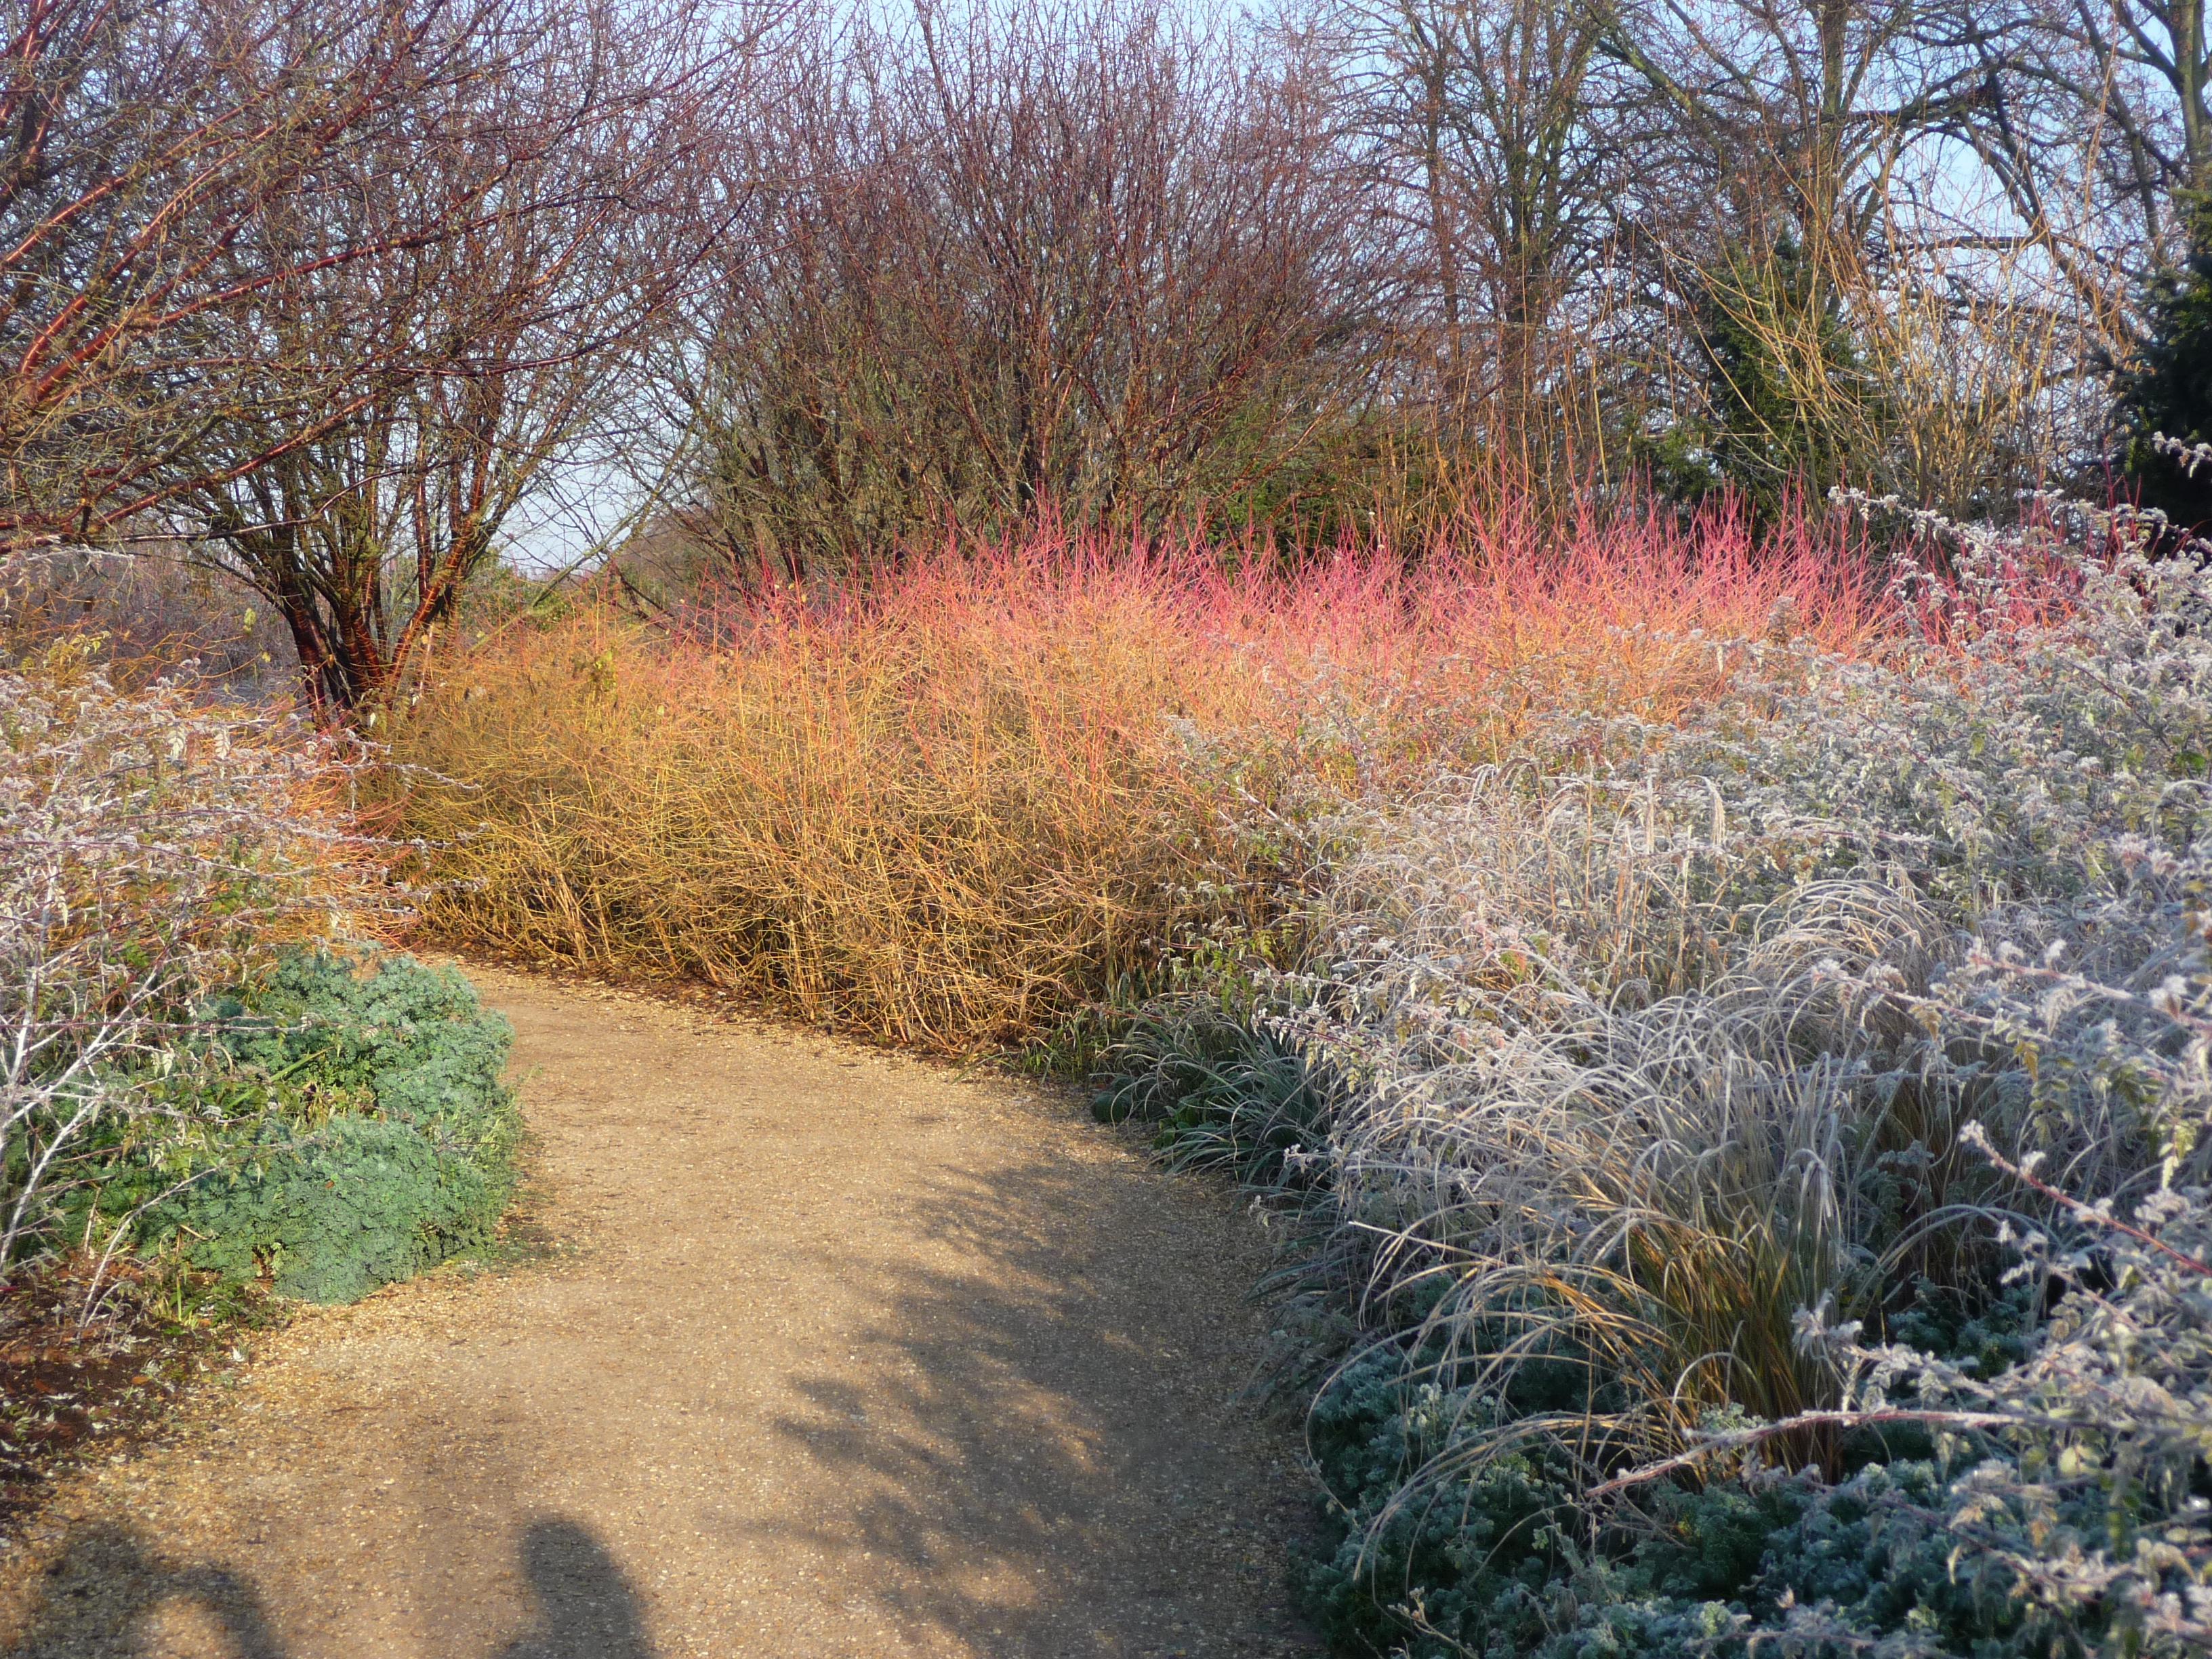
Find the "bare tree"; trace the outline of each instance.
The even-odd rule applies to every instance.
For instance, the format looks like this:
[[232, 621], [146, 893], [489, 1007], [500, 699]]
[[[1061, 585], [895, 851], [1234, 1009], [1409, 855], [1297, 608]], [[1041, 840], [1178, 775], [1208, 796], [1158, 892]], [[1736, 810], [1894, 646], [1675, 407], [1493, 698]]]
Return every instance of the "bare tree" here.
[[2174, 268], [2203, 229], [2193, 222], [2212, 188], [2212, 49], [2203, 6], [2195, 0], [2018, 0], [1978, 16], [1973, 41], [1984, 67], [1984, 97], [1977, 121], [1960, 125], [1956, 135], [2000, 185], [2023, 238], [2033, 238], [2095, 331], [2099, 362], [2124, 364], [2139, 344], [2141, 299], [2153, 276]]
[[1346, 66], [1344, 90], [1362, 154], [1416, 247], [1419, 281], [1399, 321], [1404, 337], [1436, 370], [1427, 392], [1447, 441], [1522, 483], [1574, 474], [1594, 434], [1583, 381], [1608, 304], [1602, 277], [1623, 204], [1619, 198], [1638, 178], [1622, 146], [1625, 79], [1604, 49], [1614, 21], [1607, 0], [1354, 0], [1328, 20]]
[[307, 263], [233, 313], [232, 325], [276, 360], [313, 364], [342, 413], [301, 424], [288, 411], [240, 408], [213, 422], [200, 447], [230, 464], [198, 469], [173, 514], [205, 556], [264, 592], [288, 623], [313, 700], [326, 713], [380, 704], [393, 695], [465, 582], [493, 558], [501, 528], [556, 467], [585, 459], [629, 402], [643, 341], [725, 228], [704, 161], [703, 117], [733, 95], [743, 56], [732, 42], [702, 39], [675, 7], [501, 0], [477, 10], [453, 53], [470, 71], [415, 106], [406, 126], [355, 149], [264, 216], [264, 231], [289, 250], [376, 247], [372, 256]]
[[234, 326], [237, 315], [281, 284], [321, 275], [441, 233], [444, 226], [365, 225], [354, 239], [297, 247], [273, 231], [272, 216], [369, 144], [404, 126], [409, 112], [457, 74], [452, 46], [468, 33], [475, 0], [377, 0], [348, 8], [302, 0], [15, 0], [0, 46], [0, 550], [110, 537], [206, 474], [252, 465], [260, 454], [196, 460], [196, 447], [212, 422], [258, 410], [279, 444], [348, 416], [347, 399], [328, 385], [319, 364], [301, 363]]
[[762, 215], [741, 241], [683, 392], [702, 437], [695, 517], [741, 566], [777, 566], [787, 579], [809, 557], [880, 546], [954, 522], [975, 530], [1049, 511], [1085, 521], [1153, 525], [1247, 493], [1300, 451], [1358, 380], [1379, 282], [1354, 178], [1338, 164], [1330, 103], [1316, 69], [1236, 30], [1103, 1], [1073, 11], [920, 11], [910, 32], [891, 36], [854, 21], [805, 30], [784, 55], [795, 86], [749, 143]]
[[[1665, 4], [1618, 14], [1607, 48], [1650, 88], [1653, 140], [1638, 147], [1643, 162], [1630, 234], [1655, 302], [1695, 368], [1666, 418], [1695, 420], [1697, 398], [1714, 392], [1753, 428], [1749, 447], [1782, 459], [1821, 454], [1820, 483], [1843, 470], [1878, 488], [1901, 488], [1955, 509], [1980, 511], [2033, 479], [2083, 410], [2076, 391], [2099, 352], [2109, 295], [2078, 282], [2087, 244], [2112, 229], [2109, 219], [2047, 210], [2081, 124], [2041, 123], [2032, 136], [2018, 129], [2024, 66], [2044, 24], [2031, 9], [1944, 0], [1727, 0], [1713, 5]], [[2035, 211], [2008, 172], [2025, 161], [2046, 205]]]

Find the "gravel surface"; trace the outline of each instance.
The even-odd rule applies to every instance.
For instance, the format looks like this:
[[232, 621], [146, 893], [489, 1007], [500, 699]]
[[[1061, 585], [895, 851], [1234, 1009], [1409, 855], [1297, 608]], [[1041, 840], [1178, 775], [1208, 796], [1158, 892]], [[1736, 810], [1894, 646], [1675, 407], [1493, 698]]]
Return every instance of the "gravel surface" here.
[[0, 1565], [0, 1639], [12, 1653], [271, 1659], [677, 1659], [677, 1656], [1292, 1656], [1318, 1651], [1286, 1611], [1286, 1546], [1310, 1509], [1291, 1429], [1237, 1407], [1266, 1333], [1242, 1296], [1264, 1263], [1255, 1226], [1217, 1194], [1161, 1173], [1061, 1094], [787, 1033], [741, 1027], [652, 1000], [472, 968], [489, 1000], [509, 1014], [535, 1149], [529, 1218], [548, 1249], [520, 1266], [452, 1269], [291, 1323], [231, 1380], [203, 1394], [159, 1443], [70, 1474]]

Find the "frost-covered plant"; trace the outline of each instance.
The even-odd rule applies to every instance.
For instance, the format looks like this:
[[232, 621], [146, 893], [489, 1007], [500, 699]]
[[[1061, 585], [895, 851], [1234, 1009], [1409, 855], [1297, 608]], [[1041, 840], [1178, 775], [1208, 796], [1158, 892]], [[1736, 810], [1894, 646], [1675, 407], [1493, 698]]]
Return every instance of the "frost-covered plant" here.
[[1290, 1042], [1269, 1029], [1254, 1030], [1232, 1005], [1195, 995], [1158, 999], [1130, 1024], [1103, 1056], [1109, 1084], [1093, 1098], [1094, 1115], [1109, 1123], [1133, 1119], [1158, 1126], [1158, 1146], [1170, 1168], [1226, 1173], [1247, 1188], [1289, 1194], [1310, 1183], [1316, 1166], [1314, 1154], [1334, 1114], [1336, 1092]]
[[[1307, 1277], [1357, 1310], [1367, 1339], [1354, 1363], [1435, 1390], [1445, 1423], [1357, 1510], [1361, 1548], [1532, 1456], [1586, 1495], [1631, 1468], [1705, 1444], [1715, 1420], [1788, 1422], [1768, 1456], [1832, 1474], [1849, 1463], [1849, 1356], [1797, 1337], [1806, 1308], [1936, 1358], [1976, 1348], [1990, 1364], [2028, 1338], [2034, 1310], [2002, 1286], [2002, 1225], [2081, 1231], [2063, 1204], [1993, 1171], [1960, 1132], [1979, 1121], [2003, 1159], [2039, 1157], [2054, 1188], [2123, 1206], [2209, 1179], [2206, 858], [2212, 854], [2212, 581], [2197, 562], [2131, 551], [2141, 528], [2104, 516], [2071, 553], [2046, 526], [2024, 544], [1989, 534], [1914, 575], [1928, 639], [1870, 662], [1740, 641], [1735, 694], [1679, 727], [1613, 726], [1602, 765], [1572, 778], [1502, 771], [1442, 781], [1413, 802], [1370, 807], [1358, 852], [1337, 870], [1314, 924], [1319, 970], [1267, 982], [1267, 1032], [1326, 1070], [1337, 1089], [1302, 1205], [1317, 1242]], [[1530, 1391], [1535, 1372], [1580, 1387]]]
[[2070, 600], [2056, 619], [1984, 632], [1953, 649], [1911, 652], [1888, 664], [1807, 660], [1719, 708], [1684, 740], [1668, 740], [1657, 769], [1680, 791], [1711, 781], [1737, 796], [1737, 809], [1761, 825], [1790, 825], [1832, 839], [1831, 854], [1857, 867], [1897, 863], [1934, 898], [1975, 914], [2011, 898], [2057, 898], [2093, 883], [2110, 869], [2119, 838], [2131, 834], [2185, 848], [2206, 820], [2212, 737], [2212, 584], [2191, 561], [2149, 561], [2127, 554], [2075, 562], [2065, 580]]
[[[1557, 1659], [1786, 1655], [1817, 1659], [2086, 1655], [2172, 1659], [2212, 1646], [2212, 1216], [2203, 1193], [2166, 1190], [2126, 1215], [2060, 1199], [2071, 1236], [2032, 1228], [2016, 1240], [2015, 1291], [2032, 1299], [2063, 1291], [2019, 1364], [1989, 1365], [1878, 1341], [1817, 1311], [1800, 1317], [1804, 1340], [1827, 1352], [1846, 1382], [1839, 1405], [1820, 1413], [1818, 1428], [1849, 1436], [1853, 1465], [1839, 1480], [1739, 1465], [1814, 1425], [1802, 1420], [1745, 1425], [1705, 1435], [1679, 1456], [1617, 1476], [1607, 1547], [1589, 1548], [1571, 1462], [1550, 1445], [1525, 1446], [1451, 1476], [1419, 1504], [1397, 1497], [1409, 1470], [1498, 1419], [1503, 1402], [1409, 1379], [1374, 1353], [1358, 1360], [1316, 1406], [1313, 1437], [1326, 1477], [1346, 1501], [1339, 1548], [1309, 1577], [1323, 1622], [1347, 1649], [1421, 1656], [1513, 1651]], [[1677, 1483], [1693, 1464], [1710, 1477], [1698, 1486]]]
[[2160, 1188], [2124, 1220], [2110, 1205], [2060, 1201], [2061, 1212], [2080, 1225], [2072, 1246], [2039, 1229], [2026, 1235], [2017, 1275], [2054, 1278], [2066, 1289], [2040, 1339], [2023, 1363], [1986, 1379], [1951, 1359], [1897, 1344], [1863, 1346], [1853, 1326], [1826, 1329], [1808, 1316], [1808, 1346], [1828, 1346], [1853, 1367], [1843, 1407], [1848, 1420], [1870, 1424], [1904, 1415], [1989, 1450], [1947, 1489], [1941, 1528], [2022, 1612], [2024, 1621], [2090, 1627], [2101, 1650], [2130, 1656], [2200, 1654], [2212, 1649], [2212, 1208], [2200, 1188]]
[[[1611, 775], [1553, 781], [1495, 775], [1448, 781], [1410, 808], [1382, 813], [1336, 881], [1320, 936], [1329, 973], [1280, 986], [1291, 1028], [1366, 1089], [1332, 1140], [1342, 1227], [1369, 1291], [1425, 1277], [1447, 1283], [1437, 1317], [1476, 1326], [1505, 1310], [1552, 1346], [1567, 1328], [1595, 1366], [1677, 1432], [1728, 1401], [1772, 1414], [1829, 1388], [1795, 1355], [1789, 1319], [1822, 1294], [1877, 1312], [1929, 1272], [1960, 1199], [1980, 1203], [1950, 1127], [1968, 1107], [2018, 1147], [2062, 1152], [2069, 1183], [2111, 1192], [2167, 1156], [2192, 1158], [2203, 1104], [2168, 1014], [2200, 955], [2202, 872], [2190, 848], [2208, 815], [2205, 755], [2212, 750], [2212, 645], [2192, 620], [2212, 611], [2195, 567], [2124, 559], [2079, 565], [2078, 599], [2057, 619], [1880, 665], [1774, 657], [1735, 700], [1683, 732], [1635, 732]], [[2028, 952], [2045, 979], [1989, 971]]]
[[1332, 971], [1283, 986], [1282, 1026], [1362, 1086], [1332, 1135], [1328, 1271], [1341, 1279], [1387, 1331], [1394, 1308], [1419, 1307], [1449, 1366], [1488, 1375], [1478, 1395], [1534, 1359], [1584, 1367], [1589, 1388], [1547, 1417], [1518, 1419], [1496, 1443], [1550, 1432], [1577, 1441], [1594, 1469], [1677, 1443], [1709, 1412], [1735, 1404], [1784, 1415], [1821, 1400], [1831, 1381], [1794, 1343], [1791, 1314], [1826, 1293], [1877, 1307], [1905, 1267], [1927, 1254], [1914, 1228], [1952, 1201], [1948, 1103], [1884, 1062], [1904, 1024], [1891, 1005], [1848, 994], [1850, 974], [1886, 966], [1923, 991], [1948, 942], [1944, 919], [1906, 883], [1840, 874], [1816, 825], [1753, 817], [1735, 782], [1583, 779], [1559, 784], [1492, 775], [1450, 783], [1383, 823], [1340, 876], [1324, 929]]
[[[1923, 1461], [1870, 1467], [1839, 1486], [1802, 1488], [1802, 1508], [1767, 1537], [1759, 1574], [1747, 1575], [1697, 1642], [1650, 1644], [1710, 1652], [1869, 1653], [1881, 1659], [1979, 1651], [2181, 1656], [2212, 1649], [2212, 1211], [2205, 1188], [2160, 1188], [2129, 1212], [2073, 1199], [1993, 1152], [1977, 1125], [1966, 1134], [2002, 1170], [2051, 1201], [2067, 1231], [2033, 1227], [2012, 1240], [2018, 1257], [2008, 1277], [2042, 1294], [2063, 1291], [2021, 1363], [1994, 1371], [1905, 1344], [1865, 1340], [1858, 1322], [1833, 1322], [1824, 1308], [1800, 1314], [1804, 1345], [1829, 1353], [1846, 1379], [1839, 1404], [1818, 1414], [1821, 1427], [1867, 1436], [1906, 1430], [1928, 1449]], [[1739, 1427], [1608, 1484], [1615, 1491], [1658, 1480], [1692, 1463], [1723, 1466], [1807, 1426], [1803, 1419]], [[1863, 1534], [1864, 1561], [1838, 1574], [1838, 1534], [1849, 1527]], [[1657, 1629], [1646, 1607], [1639, 1620], [1647, 1637]]]
[[353, 850], [326, 810], [337, 757], [284, 719], [197, 702], [187, 684], [173, 681], [123, 696], [65, 651], [21, 672], [0, 672], [0, 1278], [40, 1237], [100, 1127], [118, 1118], [191, 1115], [200, 1096], [159, 1085], [179, 1061], [179, 1027], [213, 990], [237, 981], [285, 938], [326, 934], [339, 905], [360, 896], [331, 875]]

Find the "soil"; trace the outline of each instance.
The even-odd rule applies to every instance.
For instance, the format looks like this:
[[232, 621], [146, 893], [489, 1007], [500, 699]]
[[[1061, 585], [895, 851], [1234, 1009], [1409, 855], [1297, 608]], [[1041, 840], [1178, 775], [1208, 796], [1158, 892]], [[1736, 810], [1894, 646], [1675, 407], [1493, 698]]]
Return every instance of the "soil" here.
[[221, 1370], [244, 1359], [241, 1345], [282, 1317], [283, 1304], [250, 1285], [223, 1294], [225, 1316], [216, 1321], [174, 1319], [165, 1311], [165, 1289], [130, 1262], [106, 1262], [81, 1256], [64, 1260], [35, 1274], [22, 1276], [0, 1291], [0, 1546], [43, 1504], [53, 1475], [101, 1452], [133, 1443], [163, 1425], [179, 1401], [213, 1370]]
[[1219, 1194], [1163, 1173], [1058, 1091], [709, 1016], [629, 994], [472, 969], [489, 1002], [509, 1015], [534, 1151], [526, 1232], [545, 1241], [527, 1261], [452, 1267], [342, 1309], [309, 1310], [259, 1340], [252, 1361], [194, 1392], [161, 1436], [68, 1470], [0, 1561], [0, 1646], [17, 1655], [334, 1659], [676, 1659], [679, 1656], [1291, 1656], [1319, 1651], [1288, 1612], [1287, 1551], [1310, 1510], [1293, 1426], [1237, 1397], [1254, 1380], [1267, 1332], [1243, 1293], [1265, 1265], [1260, 1230]]

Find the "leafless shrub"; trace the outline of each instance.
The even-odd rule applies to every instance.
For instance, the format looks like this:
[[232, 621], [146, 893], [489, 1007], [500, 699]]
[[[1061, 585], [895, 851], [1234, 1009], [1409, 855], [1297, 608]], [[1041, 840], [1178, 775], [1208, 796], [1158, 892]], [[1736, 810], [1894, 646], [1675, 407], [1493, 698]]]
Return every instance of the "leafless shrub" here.
[[79, 549], [18, 559], [0, 575], [0, 659], [19, 664], [67, 640], [82, 641], [118, 688], [130, 690], [191, 664], [198, 684], [223, 695], [256, 702], [288, 697], [298, 688], [298, 667], [289, 634], [264, 595], [177, 549], [147, 546], [131, 553]]
[[1360, 220], [1362, 197], [1334, 146], [1323, 65], [1262, 45], [1237, 25], [1108, 1], [1071, 9], [922, 9], [902, 33], [853, 19], [803, 26], [781, 52], [790, 88], [744, 130], [739, 189], [757, 205], [676, 377], [675, 396], [697, 447], [682, 484], [688, 522], [741, 580], [794, 580], [810, 561], [840, 562], [948, 526], [980, 533], [1041, 515], [1143, 528], [1237, 499], [1285, 466], [1359, 389], [1381, 270]]
[[632, 435], [640, 353], [726, 228], [728, 213], [709, 189], [710, 120], [742, 92], [743, 42], [717, 39], [681, 7], [481, 1], [449, 47], [452, 82], [417, 95], [404, 128], [366, 137], [325, 167], [317, 184], [268, 207], [265, 229], [286, 248], [319, 253], [283, 280], [264, 286], [237, 326], [283, 360], [313, 364], [343, 414], [309, 423], [240, 408], [214, 422], [200, 448], [217, 459], [176, 503], [199, 555], [258, 589], [287, 623], [311, 698], [325, 712], [388, 702], [469, 581], [492, 564], [502, 534], [562, 469], [604, 470], [606, 448]]
[[80, 0], [44, 0], [1, 47], [7, 153], [0, 158], [0, 550], [173, 545], [250, 583], [286, 624], [312, 700], [326, 713], [385, 699], [521, 502], [608, 430], [629, 392], [636, 345], [728, 222], [702, 182], [702, 112], [733, 97], [743, 45], [669, 7], [541, 5], [534, 0], [397, 0], [340, 11], [289, 0], [175, 0], [120, 9]]

